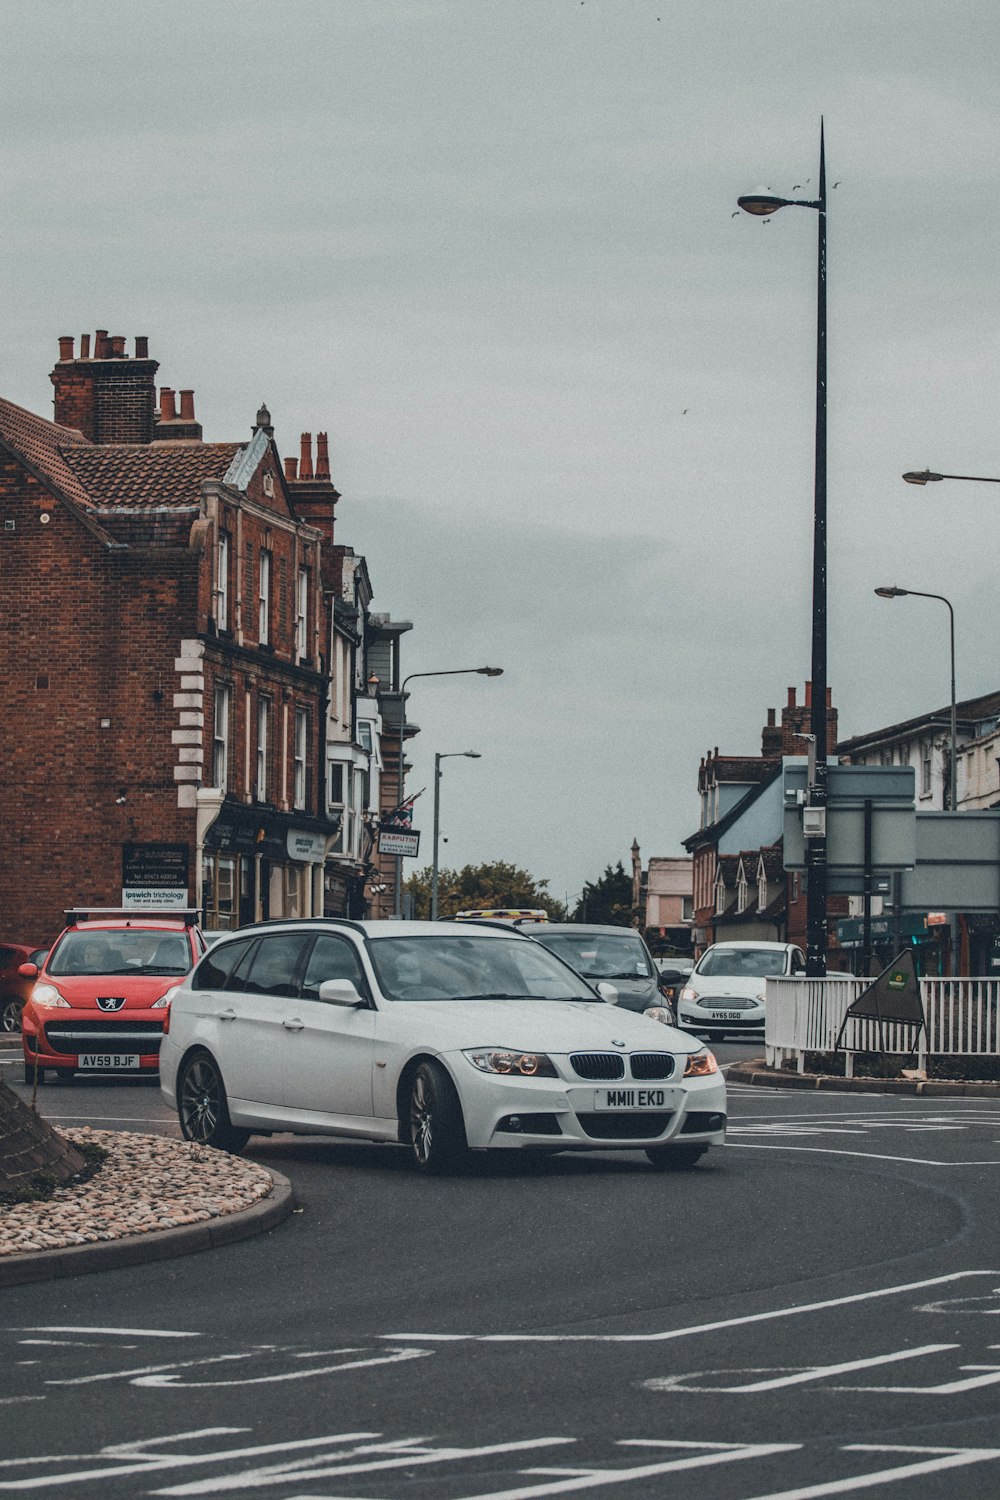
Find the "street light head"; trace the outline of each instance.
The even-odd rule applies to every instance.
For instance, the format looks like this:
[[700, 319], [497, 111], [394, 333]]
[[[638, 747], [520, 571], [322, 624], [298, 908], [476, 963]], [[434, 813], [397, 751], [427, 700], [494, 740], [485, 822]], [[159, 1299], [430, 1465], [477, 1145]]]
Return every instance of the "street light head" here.
[[761, 217], [768, 216], [775, 212], [782, 207], [788, 206], [789, 200], [769, 194], [767, 190], [763, 189], [749, 195], [739, 197], [737, 201], [738, 207], [749, 214]]
[[876, 595], [882, 598], [890, 599], [907, 595], [909, 591], [898, 587], [883, 586], [876, 587], [874, 591]]
[[481, 753], [469, 751], [461, 753], [467, 758], [482, 758]]
[[503, 675], [503, 669], [498, 667], [485, 666], [474, 670], [479, 675], [485, 675], [489, 677], [495, 677]]
[[923, 471], [910, 471], [903, 474], [902, 477], [904, 481], [910, 484], [922, 486], [929, 482], [937, 482], [943, 480], [944, 476], [941, 474], [933, 472], [928, 469]]

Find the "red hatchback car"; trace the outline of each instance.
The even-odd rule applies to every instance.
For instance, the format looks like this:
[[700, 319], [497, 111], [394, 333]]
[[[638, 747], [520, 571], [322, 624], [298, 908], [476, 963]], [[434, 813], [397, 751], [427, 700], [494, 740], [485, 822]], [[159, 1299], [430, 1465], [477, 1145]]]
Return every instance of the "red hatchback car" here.
[[206, 948], [192, 911], [160, 914], [123, 910], [105, 911], [93, 909], [66, 912], [67, 924], [40, 967], [26, 962], [19, 973], [35, 980], [22, 1015], [22, 1038], [26, 1083], [43, 1083], [47, 1069], [68, 1082], [77, 1072], [130, 1074], [157, 1071], [159, 1049], [172, 993]]

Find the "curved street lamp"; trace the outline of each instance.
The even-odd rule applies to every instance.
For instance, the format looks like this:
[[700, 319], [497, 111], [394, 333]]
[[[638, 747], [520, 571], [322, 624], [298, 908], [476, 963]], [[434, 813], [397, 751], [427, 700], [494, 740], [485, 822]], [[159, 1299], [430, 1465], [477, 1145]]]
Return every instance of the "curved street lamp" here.
[[482, 758], [478, 751], [435, 753], [434, 762], [433, 825], [431, 894], [430, 905], [430, 920], [435, 921], [438, 915], [438, 886], [439, 864], [438, 856], [439, 842], [439, 799], [441, 775], [440, 764], [444, 758]]
[[939, 482], [943, 480], [962, 480], [974, 482], [1000, 483], [1000, 478], [981, 476], [971, 476], [943, 474], [927, 470], [921, 471], [908, 471], [902, 475], [903, 480], [910, 484], [922, 486], [930, 482]]
[[[406, 688], [408, 683], [418, 678], [437, 677], [456, 675], [480, 675], [491, 677], [503, 676], [503, 669], [495, 666], [482, 666], [477, 668], [459, 669], [446, 669], [411, 673], [404, 678], [398, 691], [400, 702], [400, 743], [397, 782], [397, 808], [402, 805], [404, 798], [404, 767], [406, 712]], [[395, 856], [394, 916], [400, 918], [402, 913], [402, 856]]]
[[[827, 381], [826, 282], [826, 181], [824, 131], [821, 119], [819, 178], [819, 196], [813, 200], [783, 198], [760, 191], [738, 198], [738, 206], [751, 215], [766, 218], [785, 206], [801, 206], [818, 211], [817, 267], [817, 332], [816, 355], [814, 509], [810, 724], [814, 753], [808, 795], [809, 806], [826, 809], [827, 796], [827, 565], [826, 561]], [[820, 821], [823, 831], [806, 839], [807, 899], [807, 977], [822, 977], [826, 971], [827, 939], [827, 843], [824, 814]]]
[[945, 597], [938, 594], [891, 586], [879, 586], [874, 591], [877, 596], [887, 599], [910, 596], [933, 599], [944, 603], [949, 612], [950, 665], [951, 669], [949, 807], [952, 812], [957, 810], [956, 776], [957, 762], [957, 743], [954, 614], [952, 603]]

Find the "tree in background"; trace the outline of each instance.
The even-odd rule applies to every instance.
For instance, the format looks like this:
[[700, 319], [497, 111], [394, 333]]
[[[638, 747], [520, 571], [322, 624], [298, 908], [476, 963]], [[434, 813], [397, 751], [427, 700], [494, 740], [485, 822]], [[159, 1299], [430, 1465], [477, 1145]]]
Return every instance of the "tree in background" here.
[[632, 881], [620, 860], [614, 869], [609, 863], [598, 882], [585, 884], [580, 898], [572, 913], [571, 921], [590, 923], [629, 926], [632, 921]]
[[[566, 921], [566, 907], [547, 892], [548, 880], [536, 880], [526, 871], [501, 860], [473, 866], [468, 864], [459, 871], [438, 869], [438, 914], [444, 918], [460, 910], [494, 907], [521, 907], [545, 910], [552, 920]], [[429, 919], [432, 868], [427, 867], [409, 876], [403, 890], [413, 898], [413, 918]]]

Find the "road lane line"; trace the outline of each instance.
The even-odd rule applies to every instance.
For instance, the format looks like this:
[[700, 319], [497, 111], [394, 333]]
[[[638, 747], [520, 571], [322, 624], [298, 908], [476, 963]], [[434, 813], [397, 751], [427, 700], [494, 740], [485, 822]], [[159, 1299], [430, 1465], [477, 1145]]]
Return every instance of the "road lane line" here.
[[739, 1394], [764, 1392], [815, 1381], [856, 1370], [876, 1367], [960, 1348], [959, 1343], [929, 1345], [914, 1349], [822, 1367], [814, 1367], [808, 1370], [740, 1386], [730, 1387], [712, 1387], [716, 1391]]
[[949, 1284], [971, 1277], [1000, 1277], [1000, 1270], [967, 1270], [885, 1288], [809, 1303], [669, 1330], [646, 1334], [538, 1334], [396, 1333], [379, 1335], [385, 1341], [454, 1342], [551, 1342], [654, 1343], [672, 1340], [857, 1304]]
[[193, 1338], [204, 1337], [200, 1332], [169, 1330], [78, 1325], [36, 1325], [15, 1330], [21, 1332], [44, 1333], [58, 1333], [159, 1338]]
[[796, 1152], [808, 1154], [820, 1154], [851, 1157], [874, 1161], [885, 1161], [911, 1165], [923, 1165], [946, 1168], [1000, 1166], [1000, 1158], [989, 1160], [947, 1161], [890, 1155], [872, 1152], [852, 1151], [839, 1149], [767, 1144], [742, 1141], [727, 1141], [725, 1150], [747, 1149], [751, 1150]]

